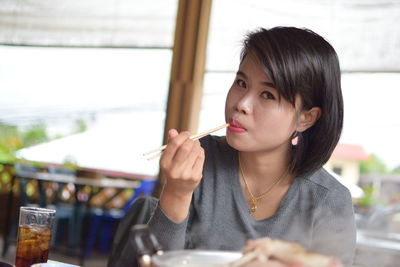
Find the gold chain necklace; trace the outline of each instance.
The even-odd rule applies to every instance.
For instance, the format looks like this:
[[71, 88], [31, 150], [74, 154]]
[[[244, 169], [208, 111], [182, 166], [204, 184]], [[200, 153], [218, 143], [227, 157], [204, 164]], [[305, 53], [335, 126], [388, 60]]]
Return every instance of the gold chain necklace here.
[[254, 213], [257, 209], [257, 201], [261, 199], [266, 196], [269, 192], [271, 192], [274, 187], [279, 184], [279, 183], [286, 175], [288, 170], [286, 169], [282, 175], [264, 192], [258, 196], [254, 196], [251, 192], [249, 188], [248, 184], [243, 171], [242, 168], [240, 153], [239, 154], [239, 169], [242, 176], [243, 180], [245, 184], [246, 189], [249, 194], [251, 198], [251, 202], [249, 205], [249, 209], [251, 213]]

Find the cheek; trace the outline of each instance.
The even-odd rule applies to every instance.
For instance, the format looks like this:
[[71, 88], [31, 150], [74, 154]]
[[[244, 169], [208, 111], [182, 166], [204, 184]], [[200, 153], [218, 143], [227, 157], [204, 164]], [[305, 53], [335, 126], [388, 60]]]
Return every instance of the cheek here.
[[232, 108], [234, 104], [233, 104], [235, 100], [234, 101], [234, 96], [232, 92], [232, 89], [230, 89], [227, 95], [225, 103], [225, 114], [227, 114]]
[[265, 135], [271, 135], [284, 137], [289, 136], [293, 129], [295, 124], [294, 121], [294, 114], [277, 109], [274, 109], [262, 112], [262, 114], [257, 114], [258, 119], [257, 120], [265, 131]]

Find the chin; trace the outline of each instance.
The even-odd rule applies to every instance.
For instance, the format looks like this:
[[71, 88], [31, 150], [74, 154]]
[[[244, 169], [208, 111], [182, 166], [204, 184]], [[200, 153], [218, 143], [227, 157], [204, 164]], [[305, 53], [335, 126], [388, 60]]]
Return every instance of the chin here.
[[235, 149], [239, 151], [241, 151], [243, 147], [241, 143], [242, 142], [240, 142], [230, 134], [229, 133], [228, 131], [226, 135], [226, 140], [229, 145], [230, 146]]

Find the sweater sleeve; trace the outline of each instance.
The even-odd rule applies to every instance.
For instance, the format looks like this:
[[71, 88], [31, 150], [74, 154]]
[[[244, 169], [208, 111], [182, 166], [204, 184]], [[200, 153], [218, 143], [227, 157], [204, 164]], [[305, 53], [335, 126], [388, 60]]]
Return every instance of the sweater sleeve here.
[[[186, 240], [186, 234], [191, 213], [192, 215], [194, 208], [193, 199], [196, 199], [195, 195], [198, 194], [199, 188], [202, 187], [204, 176], [198, 187], [195, 191], [190, 206], [189, 210], [189, 214], [184, 221], [180, 223], [176, 223], [169, 218], [168, 217], [161, 208], [159, 204], [150, 220], [149, 219], [148, 225], [150, 230], [156, 237], [162, 246], [164, 250], [173, 250], [184, 249]], [[206, 154], [206, 161], [210, 159], [210, 154], [209, 150], [211, 146], [212, 139], [211, 136], [206, 136], [200, 139], [201, 145], [205, 150]], [[204, 169], [203, 171], [203, 177], [204, 175]], [[207, 165], [205, 162], [205, 166]]]
[[335, 191], [329, 191], [325, 197], [324, 201], [318, 206], [313, 227], [312, 242], [312, 251], [318, 253], [333, 256], [339, 259], [346, 266], [350, 266], [352, 265], [355, 252], [356, 242], [356, 231], [353, 207], [350, 193], [346, 188], [345, 190]]
[[149, 230], [154, 234], [164, 250], [176, 250], [184, 248], [186, 231], [188, 220], [188, 216], [184, 221], [180, 223], [176, 223], [169, 218], [167, 216], [164, 212], [159, 205], [158, 205], [153, 215], [148, 222]]

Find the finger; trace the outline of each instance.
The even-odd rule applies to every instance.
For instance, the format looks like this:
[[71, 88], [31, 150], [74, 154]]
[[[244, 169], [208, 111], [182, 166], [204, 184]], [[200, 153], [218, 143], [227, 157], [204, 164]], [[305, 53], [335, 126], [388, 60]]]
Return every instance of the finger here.
[[188, 156], [185, 160], [185, 171], [190, 171], [188, 172], [193, 173], [193, 167], [197, 159], [200, 154], [202, 149], [198, 140], [194, 141], [193, 140], [193, 145], [191, 151]]
[[258, 243], [257, 244], [256, 240], [250, 239], [251, 240], [247, 240], [246, 243], [245, 247], [243, 248], [243, 252], [247, 253], [248, 252], [252, 251], [256, 248]]
[[[179, 135], [178, 131], [175, 129], [170, 129], [168, 132], [168, 138], [167, 147], [169, 142], [170, 143], [171, 140], [178, 135]], [[163, 152], [165, 152], [165, 149], [167, 148], [165, 148]]]
[[182, 144], [178, 147], [173, 159], [174, 163], [178, 165], [185, 164], [190, 156], [194, 151], [193, 150], [195, 142], [189, 138], [186, 138]]
[[266, 264], [265, 266], [272, 267], [288, 267], [288, 265], [284, 263], [274, 260], [269, 260]]
[[197, 183], [199, 182], [202, 177], [203, 168], [204, 164], [204, 150], [200, 147], [202, 146], [199, 146], [195, 148], [196, 152], [193, 152], [190, 156], [190, 160], [188, 157], [188, 163], [187, 161], [186, 167], [184, 171], [184, 177], [186, 177], [192, 180]]
[[204, 149], [202, 148], [200, 148], [200, 151], [195, 162], [193, 166], [193, 171], [196, 176], [201, 178], [202, 176], [204, 164], [205, 158]]
[[257, 261], [252, 261], [244, 265], [244, 267], [269, 267], [269, 265], [267, 265], [268, 263], [261, 261], [255, 260]]
[[172, 129], [171, 131], [170, 129], [169, 136], [171, 137], [163, 154], [160, 161], [161, 168], [165, 168], [170, 165], [178, 149], [189, 137], [189, 132], [182, 132], [177, 135], [174, 134], [176, 130]]
[[335, 259], [332, 259], [331, 264], [330, 266], [335, 267], [343, 267], [342, 263], [337, 259], [333, 258]]
[[175, 129], [170, 129], [168, 132], [168, 141], [172, 139], [179, 134], [177, 130]]
[[287, 267], [287, 265], [285, 264], [274, 260], [270, 260], [266, 261], [261, 259], [257, 259], [253, 261], [252, 261], [244, 266], [246, 267]]

